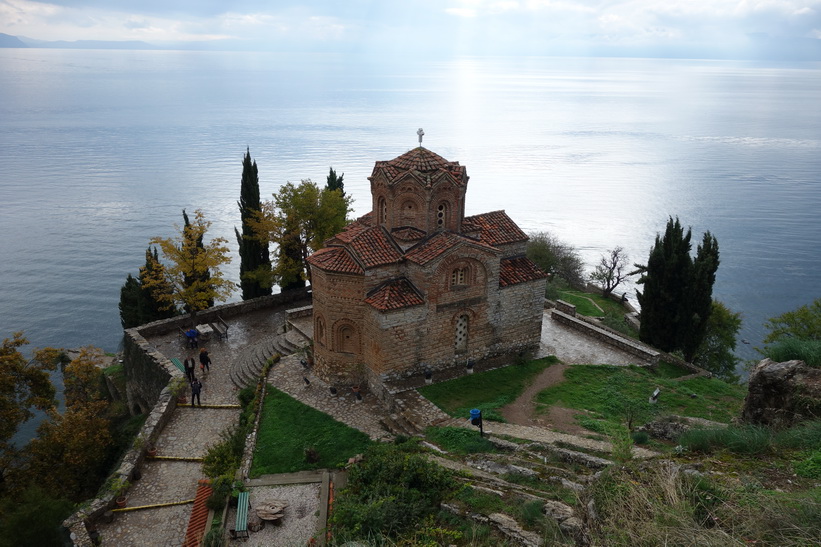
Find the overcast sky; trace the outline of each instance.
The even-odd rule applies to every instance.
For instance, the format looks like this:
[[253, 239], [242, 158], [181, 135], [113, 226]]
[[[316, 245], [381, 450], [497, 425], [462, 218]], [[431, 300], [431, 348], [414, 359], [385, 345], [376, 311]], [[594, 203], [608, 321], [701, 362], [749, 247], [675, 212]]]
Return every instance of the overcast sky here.
[[371, 55], [392, 53], [452, 55], [459, 54], [688, 56], [693, 57], [801, 59], [821, 59], [821, 0], [323, 0], [316, 1], [236, 0], [60, 0], [45, 2], [24, 0], [0, 0], [0, 33], [46, 40], [140, 40], [155, 44], [208, 43], [212, 48], [288, 51], [343, 51]]

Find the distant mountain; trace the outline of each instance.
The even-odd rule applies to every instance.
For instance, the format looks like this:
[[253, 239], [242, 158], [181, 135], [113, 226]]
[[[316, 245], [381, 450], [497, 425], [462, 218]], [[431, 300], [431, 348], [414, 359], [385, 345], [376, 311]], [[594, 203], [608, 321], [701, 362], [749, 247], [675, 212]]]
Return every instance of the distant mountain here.
[[8, 34], [0, 33], [0, 48], [25, 48], [29, 47], [29, 46], [16, 37]]
[[129, 50], [152, 50], [161, 49], [151, 44], [141, 41], [108, 41], [88, 40], [66, 41], [49, 41], [30, 38], [23, 36], [17, 37], [0, 34], [0, 38], [5, 37], [15, 40], [22, 45], [5, 45], [0, 40], [0, 47], [19, 47], [42, 48], [67, 49], [106, 49]]

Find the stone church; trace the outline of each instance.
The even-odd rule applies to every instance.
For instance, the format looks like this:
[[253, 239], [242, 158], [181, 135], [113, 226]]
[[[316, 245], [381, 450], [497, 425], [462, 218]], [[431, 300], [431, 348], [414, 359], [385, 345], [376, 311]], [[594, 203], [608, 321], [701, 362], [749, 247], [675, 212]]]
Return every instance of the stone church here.
[[347, 226], [343, 231], [326, 242], [326, 246], [309, 257], [313, 297], [314, 373], [333, 384], [368, 383], [373, 389], [390, 380], [441, 369], [538, 349], [540, 338], [546, 275], [524, 255], [528, 237], [502, 210], [464, 217], [468, 176], [464, 167], [420, 146], [390, 161], [377, 161], [370, 177], [373, 210]]

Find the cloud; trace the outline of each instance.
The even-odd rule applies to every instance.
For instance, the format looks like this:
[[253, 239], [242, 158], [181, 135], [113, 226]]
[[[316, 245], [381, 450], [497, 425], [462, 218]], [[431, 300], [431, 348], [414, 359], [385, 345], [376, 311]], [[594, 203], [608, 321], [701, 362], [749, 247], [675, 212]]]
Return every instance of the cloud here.
[[[607, 50], [608, 46], [630, 44], [643, 47], [649, 56], [661, 50], [696, 48], [699, 54], [742, 47], [751, 42], [751, 36], [765, 36], [786, 43], [817, 42], [821, 21], [821, 0], [414, 0], [410, 2], [386, 2], [379, 0], [316, 0], [309, 3], [297, 0], [113, 0], [0, 0], [0, 32], [51, 40], [130, 40], [191, 42], [233, 40], [255, 48], [274, 49], [325, 48], [331, 50], [354, 50], [363, 55], [378, 55], [393, 51], [406, 52], [410, 43], [439, 56], [454, 54], [579, 54]], [[764, 42], [756, 38], [759, 49]]]

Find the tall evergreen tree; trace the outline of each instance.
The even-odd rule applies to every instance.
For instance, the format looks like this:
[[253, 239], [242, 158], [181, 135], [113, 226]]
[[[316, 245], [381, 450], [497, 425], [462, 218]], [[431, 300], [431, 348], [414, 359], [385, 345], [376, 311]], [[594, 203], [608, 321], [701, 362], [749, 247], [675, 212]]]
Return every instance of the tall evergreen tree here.
[[129, 273], [125, 283], [121, 289], [119, 305], [121, 324], [124, 329], [131, 328], [142, 324], [142, 308], [141, 301], [143, 297], [139, 281]]
[[682, 337], [678, 344], [687, 361], [692, 361], [707, 332], [708, 321], [713, 309], [712, 291], [719, 262], [719, 253], [717, 239], [709, 231], [704, 234], [702, 242], [697, 249], [696, 257], [694, 261], [690, 278], [687, 297], [684, 301], [683, 317], [685, 324], [680, 332]]
[[692, 271], [691, 244], [691, 232], [689, 228], [685, 233], [678, 219], [673, 220], [672, 216], [668, 221], [664, 236], [657, 236], [646, 265], [636, 265], [641, 276], [637, 283], [643, 285], [643, 292], [636, 291], [641, 310], [640, 340], [669, 353], [679, 348], [681, 338], [680, 331], [685, 325], [685, 300], [689, 288]]
[[718, 241], [709, 231], [705, 233], [694, 260], [691, 256], [691, 230], [684, 231], [678, 219], [669, 218], [664, 237], [657, 236], [646, 266], [636, 265], [641, 276], [638, 283], [643, 285], [643, 291], [637, 293], [641, 309], [640, 339], [666, 352], [681, 350], [686, 360], [691, 361], [695, 356], [707, 333], [708, 321], [713, 310], [712, 291], [719, 262]]
[[344, 186], [343, 178], [344, 180], [344, 174], [337, 176], [336, 172], [331, 166], [326, 181], [326, 188], [329, 190], [339, 190], [344, 198], [345, 195]]
[[239, 247], [240, 261], [240, 284], [243, 300], [249, 299], [272, 294], [271, 282], [266, 283], [270, 278], [271, 265], [268, 242], [255, 237], [248, 220], [260, 215], [261, 205], [257, 163], [251, 159], [249, 147], [244, 155], [240, 199], [237, 203], [240, 210], [242, 225], [242, 234], [235, 227], [235, 232]]

